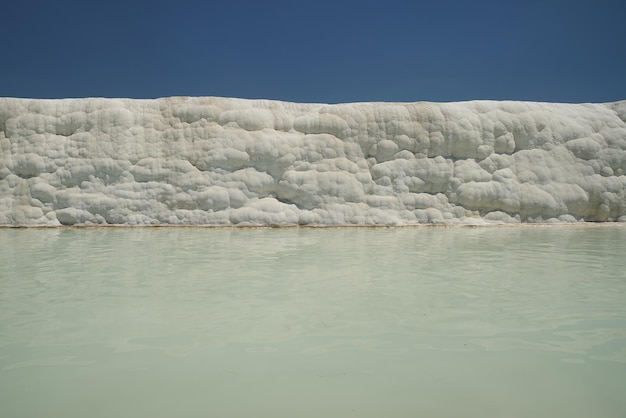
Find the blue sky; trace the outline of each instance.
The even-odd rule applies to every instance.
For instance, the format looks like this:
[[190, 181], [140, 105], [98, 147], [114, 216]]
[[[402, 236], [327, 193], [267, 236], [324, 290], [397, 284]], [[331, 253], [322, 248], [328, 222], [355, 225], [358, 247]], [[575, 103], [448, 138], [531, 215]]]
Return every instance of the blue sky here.
[[479, 99], [569, 102], [602, 102], [626, 99], [626, 2], [602, 0], [488, 1], [475, 0], [387, 1], [284, 1], [280, 0], [168, 1], [51, 1], [5, 0], [2, 9], [0, 64], [0, 96], [48, 98], [73, 97], [110, 97], [219, 96], [331, 103], [361, 101], [455, 101]]

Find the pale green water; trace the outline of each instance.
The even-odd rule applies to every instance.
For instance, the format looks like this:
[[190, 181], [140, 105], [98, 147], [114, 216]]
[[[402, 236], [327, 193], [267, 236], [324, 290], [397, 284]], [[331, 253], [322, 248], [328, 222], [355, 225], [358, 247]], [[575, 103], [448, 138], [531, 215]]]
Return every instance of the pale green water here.
[[0, 230], [0, 417], [91, 417], [626, 417], [626, 227], [557, 227], [382, 229], [102, 229]]

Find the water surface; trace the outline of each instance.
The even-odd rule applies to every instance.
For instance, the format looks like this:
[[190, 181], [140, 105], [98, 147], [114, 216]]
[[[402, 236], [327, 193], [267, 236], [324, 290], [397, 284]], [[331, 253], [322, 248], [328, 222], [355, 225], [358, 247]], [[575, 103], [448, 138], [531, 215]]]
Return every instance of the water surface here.
[[0, 229], [0, 415], [10, 417], [417, 417], [622, 417], [626, 416], [626, 227], [549, 227], [358, 229], [205, 229], [197, 228], [113, 229]]

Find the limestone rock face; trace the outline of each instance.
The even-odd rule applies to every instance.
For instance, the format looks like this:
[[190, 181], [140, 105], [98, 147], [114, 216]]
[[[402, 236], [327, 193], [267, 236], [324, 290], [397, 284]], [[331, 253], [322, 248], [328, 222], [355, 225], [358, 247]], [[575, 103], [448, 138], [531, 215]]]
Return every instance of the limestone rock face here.
[[626, 101], [603, 104], [557, 104], [524, 102], [400, 103], [306, 104], [207, 97], [178, 97], [149, 100], [117, 99], [75, 99], [47, 100], [0, 98], [0, 226], [36, 226], [111, 224], [140, 225], [407, 225], [427, 223], [464, 224], [534, 222], [626, 221]]

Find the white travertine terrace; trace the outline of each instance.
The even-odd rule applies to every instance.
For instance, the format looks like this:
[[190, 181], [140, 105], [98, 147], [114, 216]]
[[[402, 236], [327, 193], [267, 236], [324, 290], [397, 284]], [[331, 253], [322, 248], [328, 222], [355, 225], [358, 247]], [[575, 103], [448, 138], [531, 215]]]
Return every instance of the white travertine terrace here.
[[469, 224], [535, 222], [626, 221], [626, 101], [603, 104], [560, 104], [521, 102], [403, 103], [301, 104], [262, 100], [176, 97], [150, 100], [118, 99], [75, 99], [47, 100], [0, 98], [0, 225], [10, 226], [118, 224], [131, 225], [407, 225], [426, 223]]

